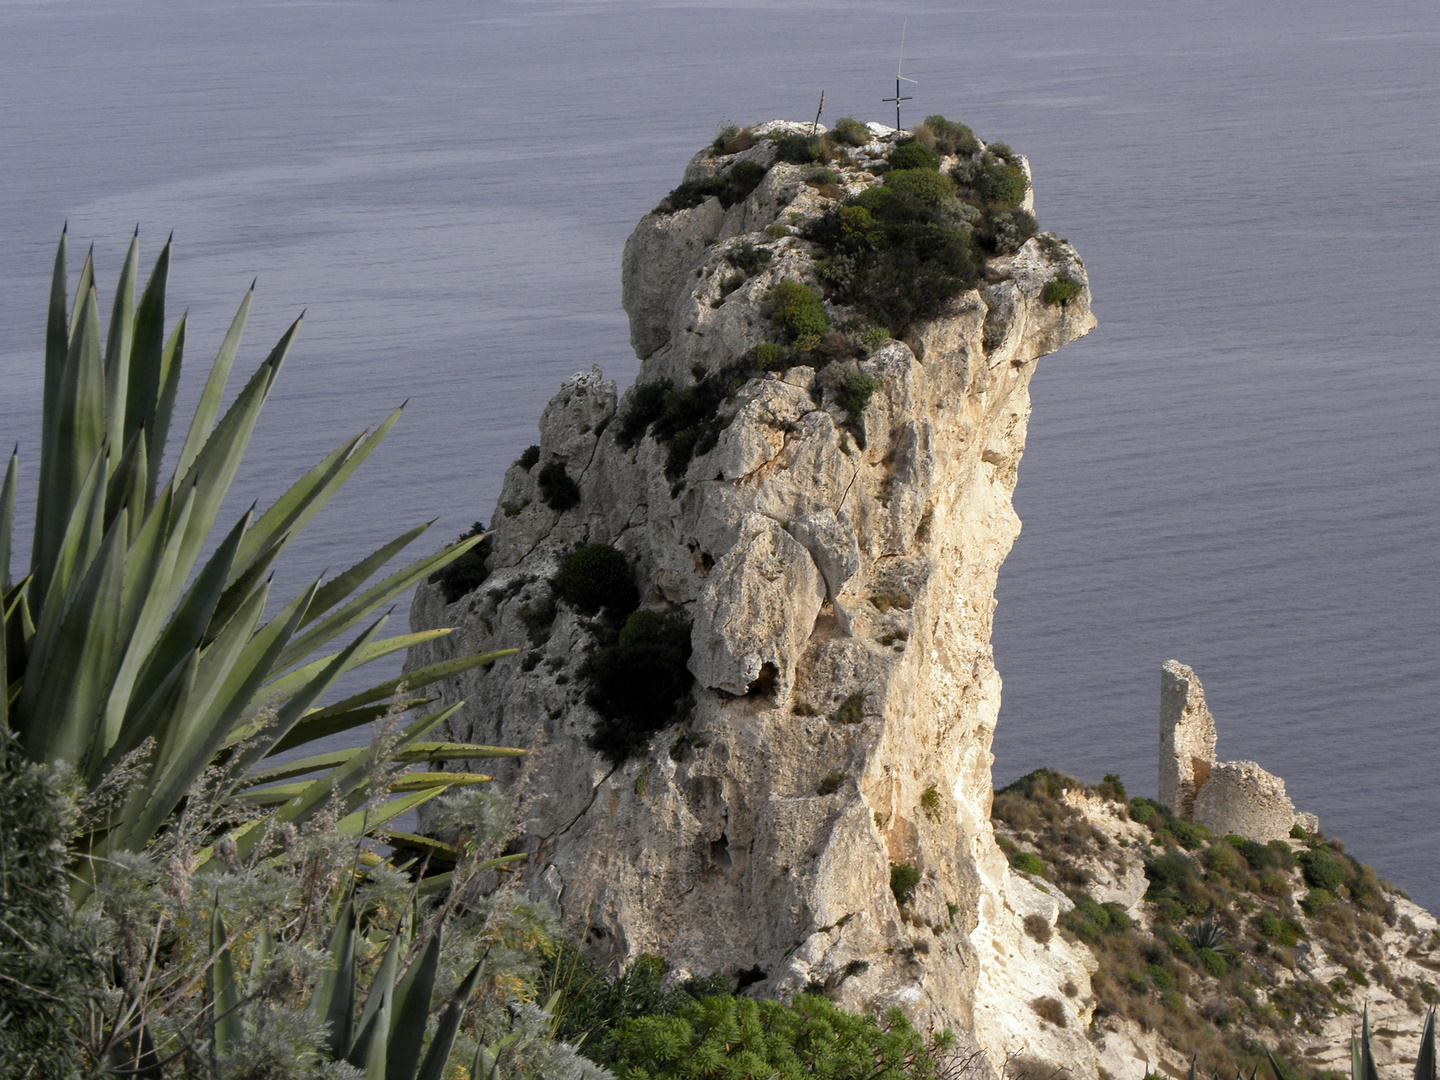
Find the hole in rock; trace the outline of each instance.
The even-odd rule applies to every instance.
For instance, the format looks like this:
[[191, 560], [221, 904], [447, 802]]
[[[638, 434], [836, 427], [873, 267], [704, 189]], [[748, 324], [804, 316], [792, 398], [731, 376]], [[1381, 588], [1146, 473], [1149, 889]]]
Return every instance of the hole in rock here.
[[723, 832], [720, 838], [710, 843], [709, 851], [710, 865], [723, 871], [732, 868], [732, 858], [729, 851], [728, 838]]
[[736, 992], [740, 993], [750, 986], [763, 981], [769, 976], [757, 965], [749, 969], [737, 970], [735, 975], [736, 981]]
[[779, 675], [778, 666], [768, 661], [762, 664], [759, 674], [746, 688], [746, 697], [763, 696], [774, 696]]
[[713, 568], [715, 561], [713, 557], [708, 553], [702, 551], [700, 556], [701, 560], [702, 571], [707, 574]]

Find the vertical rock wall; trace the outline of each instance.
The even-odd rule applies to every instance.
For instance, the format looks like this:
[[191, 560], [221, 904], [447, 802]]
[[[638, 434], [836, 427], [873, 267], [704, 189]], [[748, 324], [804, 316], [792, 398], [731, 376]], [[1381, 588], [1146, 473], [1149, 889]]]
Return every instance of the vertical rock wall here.
[[[1087, 281], [1075, 251], [1051, 236], [989, 263], [984, 286], [962, 294], [937, 318], [855, 360], [776, 371], [733, 388], [718, 441], [677, 479], [666, 475], [667, 449], [648, 436], [627, 450], [616, 439], [628, 404], [597, 369], [571, 378], [541, 416], [538, 465], [509, 469], [495, 517], [489, 580], [453, 605], [426, 585], [413, 603], [414, 626], [459, 625], [464, 631], [415, 651], [412, 666], [464, 651], [521, 645], [525, 655], [445, 684], [445, 700], [466, 699], [451, 735], [532, 750], [513, 782], [530, 891], [555, 903], [567, 929], [595, 953], [623, 958], [652, 951], [697, 974], [726, 969], [770, 995], [820, 988], [851, 1009], [901, 1005], [919, 1019], [973, 1033], [994, 1063], [1023, 1051], [1090, 1074], [1088, 952], [1055, 936], [1043, 947], [1020, 931], [1026, 913], [1055, 922], [1056, 902], [1010, 870], [989, 826], [991, 745], [1001, 698], [990, 642], [996, 574], [1020, 527], [1011, 502], [1030, 409], [1027, 388], [1037, 360], [1093, 327], [1087, 287], [1063, 305], [1042, 302], [1041, 290], [1060, 273]], [[740, 156], [769, 169], [748, 199], [644, 217], [625, 248], [624, 298], [642, 368], [636, 383], [686, 386], [733, 361], [766, 335], [765, 294], [780, 279], [815, 282], [811, 245], [770, 225], [795, 225], [833, 205], [763, 141]], [[553, 608], [548, 578], [579, 543], [612, 543], [632, 563], [644, 606], [683, 609], [691, 616], [695, 705], [687, 722], [661, 731], [647, 752], [616, 767], [585, 744], [595, 722], [582, 672], [595, 624], [562, 602]], [[876, 125], [876, 139], [841, 170], [845, 194], [879, 181], [862, 166], [884, 157], [894, 136]], [[557, 462], [578, 487], [579, 504], [560, 513], [544, 502], [537, 474]], [[834, 399], [845, 374], [859, 371], [881, 381], [862, 414], [850, 418]], [[739, 283], [727, 253], [743, 240], [770, 252], [770, 262]], [[890, 890], [893, 866], [915, 867], [919, 881], [904, 905]], [[1030, 1003], [1047, 996], [1064, 1002], [1065, 1026], [1042, 1020]], [[699, 153], [685, 175], [699, 180], [735, 162]]]

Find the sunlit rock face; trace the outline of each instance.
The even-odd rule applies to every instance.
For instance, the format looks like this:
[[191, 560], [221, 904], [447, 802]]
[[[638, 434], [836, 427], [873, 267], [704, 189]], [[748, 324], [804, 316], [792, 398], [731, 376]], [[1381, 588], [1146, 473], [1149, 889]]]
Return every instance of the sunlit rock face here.
[[[442, 684], [444, 700], [467, 702], [451, 723], [452, 736], [531, 750], [511, 782], [528, 890], [554, 903], [568, 932], [596, 953], [625, 957], [652, 952], [695, 974], [748, 972], [752, 993], [784, 996], [819, 987], [848, 1009], [901, 1006], [919, 1020], [970, 1034], [995, 1065], [1019, 1050], [1093, 1075], [1095, 1056], [1087, 1041], [1090, 954], [1054, 936], [1044, 948], [1020, 931], [1026, 913], [1056, 919], [1057, 905], [1011, 871], [989, 827], [991, 747], [1001, 696], [990, 643], [997, 571], [1020, 529], [1011, 501], [1030, 411], [1028, 385], [1038, 360], [1094, 326], [1084, 268], [1072, 247], [1048, 237], [989, 261], [983, 284], [952, 299], [939, 316], [844, 361], [797, 366], [744, 380], [718, 407], [727, 426], [677, 473], [666, 447], [647, 435], [626, 449], [619, 438], [635, 389], [621, 398], [597, 368], [569, 379], [541, 416], [538, 464], [510, 468], [494, 516], [489, 580], [450, 605], [433, 585], [419, 589], [412, 623], [461, 629], [413, 653], [411, 667], [467, 652], [520, 645], [523, 655]], [[762, 140], [742, 155], [769, 170], [747, 199], [643, 217], [625, 248], [623, 294], [641, 367], [636, 386], [667, 380], [681, 389], [732, 363], [771, 333], [766, 294], [781, 279], [816, 284], [814, 248], [792, 230], [834, 204]], [[658, 733], [647, 750], [617, 766], [586, 744], [598, 717], [588, 701], [583, 663], [600, 630], [561, 600], [547, 625], [548, 581], [569, 552], [584, 543], [610, 543], [629, 559], [644, 607], [689, 613], [694, 702], [687, 719]], [[895, 133], [873, 125], [874, 140], [839, 167], [841, 195], [881, 182], [862, 166], [884, 159]], [[544, 502], [538, 474], [557, 461], [579, 489], [578, 504], [560, 512]], [[836, 403], [837, 389], [857, 371], [880, 383], [858, 416]], [[728, 253], [745, 240], [771, 257], [740, 281]], [[1041, 301], [1044, 285], [1064, 273], [1082, 286], [1064, 305]], [[1058, 997], [1071, 1015], [1064, 1027], [1040, 1019], [1030, 1002]], [[915, 867], [919, 880], [902, 905], [890, 887], [893, 867]], [[700, 179], [732, 163], [702, 150], [685, 174]], [[828, 307], [832, 324], [855, 313]]]

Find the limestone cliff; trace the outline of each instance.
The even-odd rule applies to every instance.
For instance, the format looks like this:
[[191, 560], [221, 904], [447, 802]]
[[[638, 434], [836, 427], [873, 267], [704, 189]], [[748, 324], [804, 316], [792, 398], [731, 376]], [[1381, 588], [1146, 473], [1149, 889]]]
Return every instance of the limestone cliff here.
[[[1087, 1040], [1089, 952], [1057, 936], [1044, 948], [1020, 930], [1025, 915], [1056, 921], [1057, 901], [1009, 867], [990, 830], [991, 747], [1001, 696], [990, 643], [996, 574], [1020, 527], [1011, 503], [1030, 410], [1027, 387], [1038, 360], [1093, 327], [1084, 267], [1070, 245], [1044, 235], [986, 263], [982, 280], [896, 341], [878, 333], [861, 353], [733, 379], [718, 407], [722, 426], [684, 462], [651, 433], [626, 447], [621, 433], [643, 387], [696, 388], [763, 341], [777, 282], [816, 283], [816, 247], [796, 233], [842, 198], [876, 185], [897, 134], [879, 126], [827, 175], [776, 160], [776, 137], [803, 129], [775, 122], [738, 155], [701, 151], [685, 170], [692, 189], [752, 162], [760, 183], [726, 207], [720, 197], [643, 218], [624, 249], [623, 296], [642, 370], [623, 399], [597, 367], [569, 379], [541, 414], [538, 450], [508, 470], [493, 521], [488, 580], [450, 605], [435, 586], [421, 587], [413, 605], [413, 626], [459, 625], [463, 631], [417, 651], [410, 664], [430, 663], [453, 651], [525, 646], [525, 655], [444, 685], [444, 698], [467, 700], [450, 735], [532, 750], [513, 782], [529, 890], [554, 902], [568, 930], [595, 952], [624, 957], [652, 951], [697, 974], [726, 969], [761, 993], [785, 996], [817, 985], [851, 1009], [900, 1005], [919, 1019], [973, 1034], [994, 1064], [1019, 1051], [1093, 1075], [1095, 1055]], [[601, 631], [597, 621], [555, 599], [550, 580], [570, 551], [593, 542], [613, 545], [630, 562], [643, 606], [689, 614], [695, 687], [689, 719], [659, 732], [646, 751], [617, 767], [586, 744], [598, 718], [587, 698], [583, 663]], [[840, 405], [847, 379], [861, 373], [879, 382], [863, 408]], [[890, 886], [892, 867], [915, 867], [919, 881], [902, 904]], [[1041, 1021], [1032, 1001], [1063, 1000], [1066, 1024]], [[1044, 302], [1041, 293], [1058, 277], [1079, 286], [1064, 302]], [[834, 326], [857, 314], [826, 302]]]

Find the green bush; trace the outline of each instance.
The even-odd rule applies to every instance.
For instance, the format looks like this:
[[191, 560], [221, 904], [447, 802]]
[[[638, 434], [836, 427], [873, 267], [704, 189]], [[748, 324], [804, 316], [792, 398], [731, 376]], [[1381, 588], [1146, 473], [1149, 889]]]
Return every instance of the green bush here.
[[560, 461], [552, 460], [542, 467], [537, 478], [537, 484], [542, 501], [553, 510], [564, 513], [581, 502], [581, 493], [577, 483], [570, 477]]
[[890, 871], [890, 887], [898, 906], [904, 907], [909, 904], [913, 898], [913, 893], [919, 882], [920, 876], [919, 870], [913, 864], [892, 864]]
[[666, 475], [678, 484], [693, 457], [712, 450], [728, 420], [720, 415], [720, 407], [747, 378], [748, 365], [740, 363], [706, 375], [692, 386], [676, 389], [670, 381], [635, 385], [617, 429], [617, 443], [628, 450], [648, 432], [667, 449]]
[[1207, 948], [1197, 949], [1195, 955], [1201, 965], [1210, 975], [1218, 977], [1224, 974], [1228, 968], [1228, 964], [1223, 954], [1213, 949]]
[[[72, 1074], [77, 1033], [102, 978], [91, 944], [71, 927], [67, 849], [74, 822], [70, 805], [57, 788], [50, 771], [27, 761], [7, 724], [0, 719], [0, 913], [0, 1061], [10, 1061], [18, 1071], [4, 1074], [62, 1078]], [[27, 1075], [17, 1069], [22, 1063], [31, 1070]]]
[[1207, 848], [1202, 855], [1202, 863], [1206, 869], [1225, 878], [1235, 884], [1243, 885], [1248, 880], [1250, 867], [1248, 862], [1243, 855], [1228, 843], [1222, 841]]
[[1314, 917], [1318, 912], [1335, 904], [1337, 898], [1329, 891], [1322, 888], [1316, 888], [1310, 890], [1299, 902], [1302, 909], [1308, 916]]
[[852, 117], [846, 116], [837, 121], [831, 133], [834, 140], [843, 144], [856, 147], [865, 145], [871, 141], [872, 137], [867, 126]]
[[843, 1012], [822, 996], [802, 995], [789, 1004], [741, 997], [713, 997], [687, 1005], [672, 1016], [635, 1018], [619, 1025], [604, 1056], [619, 1080], [742, 1080], [753, 1077], [794, 1080], [824, 1077], [833, 1080], [936, 1080], [938, 1056], [954, 1043], [945, 1033], [930, 1042], [914, 1029], [899, 1009], [890, 1010], [882, 1021]]
[[1015, 253], [1031, 238], [1037, 234], [1038, 226], [1033, 214], [1019, 209], [1011, 209], [988, 215], [977, 232], [977, 238], [982, 247], [995, 254], [1006, 255]]
[[727, 261], [748, 276], [755, 274], [772, 260], [772, 253], [769, 249], [755, 246], [749, 239], [743, 240], [729, 248], [724, 255]]
[[1130, 818], [1139, 824], [1148, 824], [1160, 817], [1158, 805], [1146, 798], [1137, 796], [1129, 800], [1128, 806]]
[[1174, 976], [1165, 968], [1157, 964], [1150, 964], [1145, 967], [1145, 973], [1150, 982], [1159, 991], [1173, 990], [1175, 984]]
[[687, 664], [691, 651], [691, 623], [682, 610], [663, 614], [646, 608], [629, 614], [614, 643], [597, 649], [586, 662], [583, 672], [589, 686], [587, 701], [601, 716], [588, 744], [617, 765], [647, 747], [653, 735], [681, 719], [693, 680]]
[[1048, 282], [1044, 287], [1041, 294], [1042, 301], [1048, 304], [1064, 305], [1081, 291], [1082, 285], [1066, 274], [1062, 274]]
[[1345, 882], [1346, 875], [1344, 869], [1328, 848], [1318, 847], [1300, 854], [1299, 861], [1305, 882], [1313, 888], [1333, 893], [1337, 888]]
[[771, 322], [785, 332], [793, 340], [809, 335], [823, 335], [829, 328], [829, 320], [824, 310], [822, 295], [815, 290], [796, 281], [785, 280], [777, 283], [770, 292]]
[[698, 206], [711, 197], [718, 198], [722, 206], [727, 208], [747, 198], [759, 185], [768, 170], [753, 161], [739, 161], [724, 172], [702, 180], [687, 181], [673, 189], [656, 208], [655, 213], [660, 214], [670, 213]]
[[1161, 992], [1159, 1000], [1161, 1005], [1168, 1011], [1176, 1013], [1184, 1012], [1184, 1000], [1181, 994], [1174, 990], [1166, 990]]
[[939, 172], [940, 157], [934, 150], [918, 141], [910, 141], [899, 144], [889, 155], [888, 160], [892, 170], [904, 170], [921, 169]]
[[1041, 857], [1034, 853], [1025, 851], [1017, 851], [1010, 856], [1011, 866], [1018, 871], [1028, 874], [1041, 875], [1045, 872], [1045, 864]]
[[1145, 874], [1152, 884], [1152, 888], [1181, 888], [1187, 882], [1197, 876], [1196, 866], [1191, 858], [1178, 851], [1171, 851], [1146, 862]]
[[452, 603], [479, 588], [490, 574], [485, 563], [492, 549], [492, 538], [484, 535], [485, 529], [483, 523], [476, 521], [468, 532], [461, 534], [458, 540], [463, 540], [476, 536], [483, 536], [482, 540], [456, 559], [430, 575], [427, 581], [438, 586], [447, 604]]
[[924, 132], [917, 128], [917, 137], [923, 138], [926, 133], [933, 141], [933, 147], [940, 155], [957, 156], [970, 156], [980, 151], [980, 146], [971, 129], [965, 124], [947, 120], [943, 115], [933, 115], [926, 118], [922, 126]]
[[1195, 825], [1178, 818], [1171, 818], [1166, 824], [1165, 829], [1184, 847], [1189, 850], [1196, 850], [1204, 846], [1210, 838], [1209, 830], [1203, 826]]
[[516, 465], [527, 471], [531, 469], [539, 460], [540, 456], [540, 446], [532, 444], [525, 449], [522, 454], [514, 463]]
[[882, 187], [873, 187], [862, 193], [860, 205], [875, 211], [877, 207], [884, 211], [885, 204], [896, 201], [907, 202], [919, 207], [932, 208], [940, 207], [945, 201], [954, 198], [955, 190], [953, 182], [944, 174], [925, 168], [895, 170], [886, 175]]
[[623, 554], [608, 544], [595, 543], [580, 547], [563, 561], [553, 583], [557, 592], [571, 607], [592, 615], [604, 606], [622, 615], [634, 610], [638, 597], [631, 568]]
[[800, 165], [807, 164], [820, 160], [822, 153], [821, 138], [798, 133], [788, 133], [775, 140], [776, 161]]
[[853, 422], [859, 419], [876, 390], [883, 386], [883, 382], [879, 379], [864, 373], [857, 373], [849, 376], [836, 394], [836, 403], [846, 410], [849, 421]]
[[981, 159], [962, 161], [951, 169], [950, 176], [963, 188], [973, 191], [982, 203], [1000, 209], [1017, 207], [1030, 187], [1023, 170], [988, 152]]
[[762, 342], [755, 347], [755, 365], [762, 370], [772, 370], [780, 367], [784, 356], [783, 350], [777, 344], [769, 342]]

